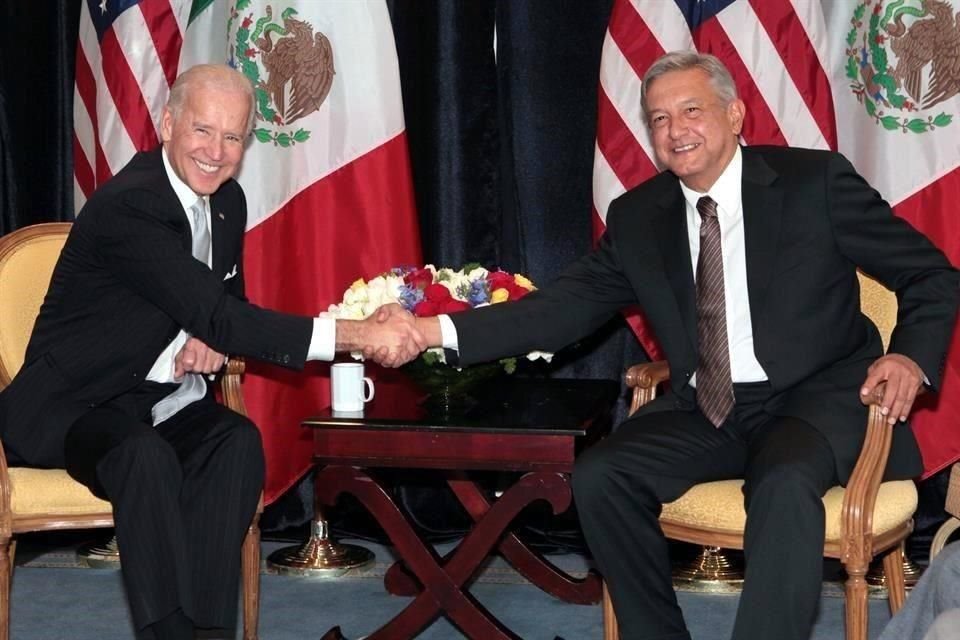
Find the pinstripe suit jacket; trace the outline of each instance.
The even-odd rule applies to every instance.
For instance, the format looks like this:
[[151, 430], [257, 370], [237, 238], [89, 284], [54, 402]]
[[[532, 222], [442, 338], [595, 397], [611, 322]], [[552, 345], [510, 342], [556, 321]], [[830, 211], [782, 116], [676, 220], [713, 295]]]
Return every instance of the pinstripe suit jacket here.
[[9, 456], [29, 465], [61, 467], [64, 461], [63, 443], [67, 430], [84, 412], [139, 385], [165, 347], [183, 329], [220, 352], [241, 355], [293, 368], [303, 367], [312, 330], [312, 320], [259, 308], [245, 301], [243, 288], [242, 247], [246, 218], [245, 200], [240, 186], [231, 179], [211, 197], [212, 269], [192, 257], [190, 224], [166, 176], [159, 148], [139, 155], [91, 197], [76, 220], [57, 264], [28, 346], [24, 366], [0, 396], [0, 434]]

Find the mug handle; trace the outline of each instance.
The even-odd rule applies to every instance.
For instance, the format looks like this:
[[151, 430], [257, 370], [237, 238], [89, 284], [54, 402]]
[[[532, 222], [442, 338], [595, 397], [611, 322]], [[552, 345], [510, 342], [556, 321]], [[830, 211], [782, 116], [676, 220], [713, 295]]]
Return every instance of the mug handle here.
[[371, 378], [367, 377], [363, 378], [365, 390], [369, 392], [369, 395], [365, 394], [363, 398], [363, 402], [369, 402], [374, 398], [375, 392], [374, 384]]

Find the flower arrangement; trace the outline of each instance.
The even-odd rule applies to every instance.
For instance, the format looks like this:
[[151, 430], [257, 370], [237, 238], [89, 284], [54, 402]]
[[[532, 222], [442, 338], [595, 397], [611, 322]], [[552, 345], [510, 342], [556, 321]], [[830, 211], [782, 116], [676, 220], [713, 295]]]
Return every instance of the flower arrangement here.
[[[470, 309], [519, 299], [536, 289], [532, 282], [521, 274], [511, 274], [500, 270], [490, 271], [476, 264], [469, 264], [458, 270], [436, 267], [429, 264], [421, 268], [409, 267], [397, 267], [370, 280], [358, 279], [345, 291], [342, 302], [329, 306], [328, 313], [337, 318], [361, 320], [371, 315], [383, 304], [397, 303], [418, 317], [428, 317], [443, 314], [451, 314]], [[443, 348], [431, 348], [421, 356], [425, 365], [446, 364]], [[516, 358], [506, 358], [500, 361], [509, 374], [516, 369]], [[542, 358], [549, 360], [552, 355], [537, 351], [526, 355], [531, 360]]]

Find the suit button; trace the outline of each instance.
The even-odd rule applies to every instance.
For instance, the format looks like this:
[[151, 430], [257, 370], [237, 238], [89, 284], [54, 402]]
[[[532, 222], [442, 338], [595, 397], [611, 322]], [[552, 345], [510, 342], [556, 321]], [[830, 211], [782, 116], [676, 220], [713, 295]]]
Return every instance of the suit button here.
[[137, 372], [133, 372], [132, 375], [133, 378], [137, 378], [138, 377], [138, 373]]
[[692, 373], [693, 372], [688, 371], [684, 371], [683, 373], [684, 377], [689, 378], [691, 377]]
[[290, 361], [290, 356], [287, 354], [285, 354], [282, 359], [282, 361], [284, 364], [288, 364]]

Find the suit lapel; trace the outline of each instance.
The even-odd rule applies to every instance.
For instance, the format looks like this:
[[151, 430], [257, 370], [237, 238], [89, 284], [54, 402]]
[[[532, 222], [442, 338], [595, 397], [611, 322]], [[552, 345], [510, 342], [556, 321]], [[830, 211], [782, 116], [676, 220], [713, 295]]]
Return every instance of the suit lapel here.
[[772, 184], [778, 176], [761, 157], [744, 148], [743, 157], [742, 196], [744, 225], [747, 280], [751, 314], [755, 319], [762, 309], [771, 279], [777, 255], [783, 208], [783, 192]]
[[228, 231], [226, 219], [226, 213], [223, 208], [225, 199], [215, 194], [210, 198], [211, 214], [212, 268], [213, 273], [222, 278], [233, 265], [225, 264], [230, 259], [227, 254], [228, 240]]
[[686, 212], [684, 200], [678, 183], [674, 183], [673, 188], [662, 196], [658, 201], [661, 211], [654, 224], [654, 228], [657, 235], [657, 245], [661, 251], [666, 276], [674, 295], [681, 320], [695, 354], [697, 343], [695, 285], [692, 269], [686, 222]]

